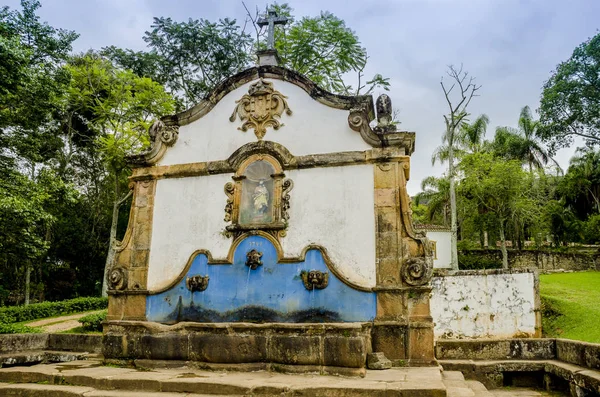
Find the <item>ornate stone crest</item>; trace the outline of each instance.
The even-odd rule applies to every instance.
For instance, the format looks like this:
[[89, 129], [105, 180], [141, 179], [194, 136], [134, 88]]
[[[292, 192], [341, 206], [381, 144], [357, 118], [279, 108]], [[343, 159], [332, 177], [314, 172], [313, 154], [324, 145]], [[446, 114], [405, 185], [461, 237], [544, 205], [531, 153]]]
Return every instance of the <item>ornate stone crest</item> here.
[[287, 103], [286, 97], [274, 89], [272, 83], [261, 80], [251, 85], [247, 94], [243, 96], [240, 100], [236, 101], [237, 105], [229, 119], [233, 123], [238, 115], [243, 124], [238, 129], [245, 132], [250, 128], [254, 128], [255, 135], [261, 141], [266, 133], [266, 127], [272, 127], [277, 131], [282, 125], [279, 120], [284, 111], [290, 116], [292, 112]]
[[410, 258], [405, 261], [402, 265], [401, 270], [401, 274], [403, 279], [406, 284], [413, 286], [421, 286], [427, 284], [430, 280], [432, 276], [433, 271], [433, 267], [430, 262], [429, 262], [423, 258]]
[[328, 280], [329, 274], [326, 272], [322, 272], [318, 270], [312, 270], [310, 271], [302, 271], [300, 275], [304, 285], [307, 290], [320, 289], [325, 289], [328, 285]]
[[200, 291], [199, 292], [206, 290], [208, 286], [209, 282], [209, 276], [207, 275], [205, 276], [197, 275], [190, 277], [186, 278], [186, 287], [192, 292]]

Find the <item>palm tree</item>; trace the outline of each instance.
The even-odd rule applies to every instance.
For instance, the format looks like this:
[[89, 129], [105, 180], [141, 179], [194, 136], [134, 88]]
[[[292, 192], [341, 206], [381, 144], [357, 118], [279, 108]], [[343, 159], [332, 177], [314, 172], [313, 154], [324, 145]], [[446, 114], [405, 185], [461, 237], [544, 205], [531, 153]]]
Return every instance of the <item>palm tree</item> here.
[[[479, 152], [483, 150], [484, 144], [483, 140], [489, 123], [488, 115], [482, 114], [471, 123], [466, 122], [462, 123], [459, 130], [454, 139], [453, 157], [459, 160], [467, 154]], [[448, 161], [450, 148], [448, 144], [448, 139], [445, 134], [442, 139], [442, 145], [436, 148], [432, 156], [432, 166], [437, 162], [444, 163]]]
[[421, 186], [422, 191], [415, 196], [415, 204], [418, 205], [423, 201], [427, 206], [427, 210], [426, 215], [429, 222], [431, 222], [435, 219], [441, 219], [444, 225], [448, 227], [450, 211], [450, 183], [448, 178], [444, 177], [437, 178], [433, 176], [429, 176], [422, 181]]
[[519, 160], [528, 165], [529, 171], [532, 174], [533, 168], [542, 169], [551, 161], [558, 167], [558, 163], [552, 159], [545, 148], [536, 140], [535, 136], [540, 124], [538, 120], [533, 119], [529, 105], [522, 108], [518, 122], [519, 128], [517, 129], [510, 127], [497, 127], [493, 145], [496, 152], [501, 156], [507, 159]]

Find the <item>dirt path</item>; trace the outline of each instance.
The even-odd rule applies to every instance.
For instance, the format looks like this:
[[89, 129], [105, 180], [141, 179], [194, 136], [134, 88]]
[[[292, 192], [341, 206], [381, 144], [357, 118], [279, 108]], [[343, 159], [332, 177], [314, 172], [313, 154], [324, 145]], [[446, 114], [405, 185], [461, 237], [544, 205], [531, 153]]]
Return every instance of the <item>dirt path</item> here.
[[24, 324], [31, 327], [41, 327], [44, 332], [54, 333], [69, 330], [81, 326], [81, 324], [77, 320], [87, 315], [102, 312], [101, 311], [93, 311], [81, 313], [65, 316], [38, 320]]

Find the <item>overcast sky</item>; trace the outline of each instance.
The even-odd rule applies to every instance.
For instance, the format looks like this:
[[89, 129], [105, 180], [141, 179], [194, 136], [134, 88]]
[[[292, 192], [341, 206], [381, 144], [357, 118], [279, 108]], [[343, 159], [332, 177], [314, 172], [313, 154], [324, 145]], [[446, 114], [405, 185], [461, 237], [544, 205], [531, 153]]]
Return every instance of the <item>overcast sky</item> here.
[[[542, 86], [558, 63], [567, 59], [577, 45], [596, 34], [600, 26], [600, 0], [299, 0], [288, 2], [294, 8], [296, 17], [315, 16], [322, 10], [329, 11], [346, 21], [347, 26], [355, 30], [370, 56], [366, 72], [368, 77], [378, 72], [391, 79], [390, 96], [394, 106], [400, 110], [401, 129], [416, 132], [416, 149], [412, 159], [409, 194], [419, 192], [421, 180], [430, 175], [442, 175], [443, 166], [431, 167], [431, 153], [440, 143], [444, 128], [443, 115], [447, 108], [439, 82], [448, 64], [463, 65], [482, 87], [480, 97], [474, 99], [469, 109], [474, 116], [485, 113], [491, 118], [487, 138], [493, 137], [495, 126], [516, 126], [520, 110], [525, 104], [537, 110]], [[42, 0], [41, 17], [53, 26], [73, 30], [81, 35], [73, 47], [77, 52], [111, 45], [138, 50], [146, 48], [141, 36], [149, 29], [153, 17], [165, 16], [180, 21], [190, 18], [214, 20], [226, 17], [235, 18], [242, 24], [246, 13], [240, 0]], [[557, 159], [565, 169], [575, 149], [571, 148], [558, 152]], [[250, 9], [265, 7], [265, 2], [245, 0]], [[19, 8], [19, 0], [4, 0], [10, 8]]]

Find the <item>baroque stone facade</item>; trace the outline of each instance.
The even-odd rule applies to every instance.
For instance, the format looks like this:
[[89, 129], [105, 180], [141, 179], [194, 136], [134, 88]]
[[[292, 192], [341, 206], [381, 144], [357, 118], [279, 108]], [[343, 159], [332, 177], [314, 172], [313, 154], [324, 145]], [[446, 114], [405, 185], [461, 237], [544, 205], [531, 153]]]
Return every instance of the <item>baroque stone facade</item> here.
[[[185, 328], [186, 332], [221, 332], [206, 324], [254, 321], [266, 323], [252, 332], [269, 334], [273, 329], [298, 327], [298, 323], [326, 322], [327, 329], [337, 335], [345, 329], [339, 322], [356, 323], [361, 331], [356, 333], [360, 354], [348, 356], [348, 364], [316, 360], [313, 365], [335, 365], [364, 368], [368, 351], [381, 352], [396, 365], [433, 365], [433, 324], [429, 306], [432, 254], [426, 236], [413, 230], [409, 199], [406, 189], [415, 134], [397, 130], [390, 121], [391, 101], [387, 96], [378, 99], [378, 124], [374, 129], [370, 125], [376, 114], [371, 96], [344, 97], [325, 92], [301, 75], [278, 66], [266, 65], [246, 70], [222, 83], [206, 100], [184, 112], [164, 118], [151, 127], [151, 149], [129, 159], [134, 167], [131, 179], [134, 196], [128, 229], [119, 247], [109, 277], [109, 311], [106, 328], [106, 357], [135, 354], [134, 344], [123, 351], [110, 347], [144, 328], [143, 334], [182, 335], [177, 323], [190, 320], [199, 326]], [[315, 342], [318, 349], [343, 349], [338, 340], [325, 337]], [[295, 341], [280, 341], [295, 350]], [[243, 133], [254, 128], [255, 136]], [[279, 120], [285, 113], [285, 126]]]

